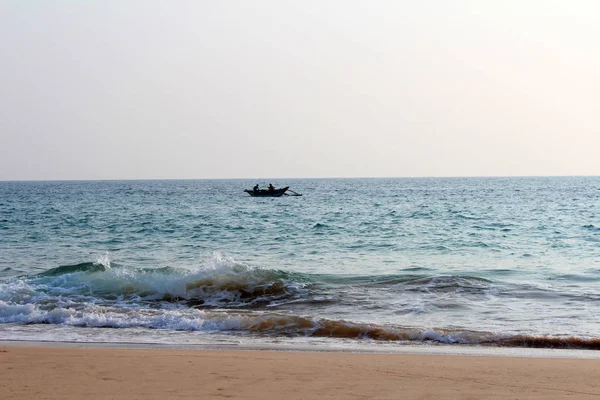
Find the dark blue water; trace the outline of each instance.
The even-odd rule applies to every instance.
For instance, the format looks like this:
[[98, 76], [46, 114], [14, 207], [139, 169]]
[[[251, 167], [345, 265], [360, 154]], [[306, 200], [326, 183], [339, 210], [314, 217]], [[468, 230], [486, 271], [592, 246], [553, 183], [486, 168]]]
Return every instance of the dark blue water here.
[[242, 191], [262, 182], [236, 180], [184, 181], [0, 182], [0, 339], [28, 338], [53, 340], [158, 341], [171, 343], [228, 338], [287, 340], [306, 337], [405, 342], [486, 343], [516, 345], [577, 346], [592, 348], [600, 337], [600, 177], [568, 178], [368, 179], [290, 180], [272, 183], [303, 193], [303, 197], [253, 198]]

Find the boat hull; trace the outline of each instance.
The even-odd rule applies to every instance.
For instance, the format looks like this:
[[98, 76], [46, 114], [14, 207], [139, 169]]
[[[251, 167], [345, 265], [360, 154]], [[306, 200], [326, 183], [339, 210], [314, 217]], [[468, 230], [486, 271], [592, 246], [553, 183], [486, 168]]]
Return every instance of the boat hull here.
[[288, 187], [283, 187], [285, 188], [277, 189], [272, 190], [274, 191], [265, 190], [261, 190], [257, 191], [251, 190], [246, 189], [245, 192], [249, 194], [253, 197], [280, 197], [290, 188]]

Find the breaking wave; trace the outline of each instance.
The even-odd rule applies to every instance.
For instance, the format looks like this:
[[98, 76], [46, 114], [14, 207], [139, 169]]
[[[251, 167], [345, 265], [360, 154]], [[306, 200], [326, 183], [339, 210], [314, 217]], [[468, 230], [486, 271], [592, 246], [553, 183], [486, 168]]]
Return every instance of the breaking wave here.
[[[195, 269], [181, 269], [168, 267], [135, 269], [110, 264], [108, 259], [71, 265], [60, 266], [46, 271], [32, 277], [23, 278], [2, 284], [8, 295], [16, 285], [27, 286], [32, 293], [47, 299], [57, 296], [90, 297], [89, 301], [152, 301], [183, 302], [190, 306], [216, 307], [220, 306], [235, 307], [254, 306], [284, 299], [294, 299], [303, 293], [303, 283], [286, 279], [286, 272], [249, 267], [218, 255], [216, 255], [204, 265]], [[15, 292], [23, 292], [21, 288]]]
[[404, 274], [371, 276], [337, 275], [298, 273], [271, 269], [254, 268], [216, 254], [198, 268], [130, 268], [111, 263], [107, 256], [96, 261], [56, 267], [33, 276], [12, 278], [0, 283], [0, 299], [21, 302], [23, 293], [27, 292], [31, 302], [43, 297], [47, 302], [56, 297], [72, 297], [94, 303], [110, 301], [158, 301], [184, 304], [195, 307], [223, 307], [227, 308], [260, 307], [302, 300], [313, 303], [317, 297], [329, 296], [332, 292], [353, 289], [418, 291], [432, 293], [483, 291], [488, 290], [492, 283], [486, 279], [470, 276], [430, 276], [412, 273]]

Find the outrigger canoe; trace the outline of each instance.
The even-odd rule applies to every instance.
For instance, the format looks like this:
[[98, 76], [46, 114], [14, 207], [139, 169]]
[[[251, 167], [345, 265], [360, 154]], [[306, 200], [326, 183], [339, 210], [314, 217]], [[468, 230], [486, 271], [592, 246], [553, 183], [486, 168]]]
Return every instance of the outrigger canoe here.
[[289, 188], [290, 187], [285, 187], [283, 188], [270, 190], [266, 189], [256, 190], [249, 189], [243, 190], [252, 196], [255, 197], [279, 197], [283, 195]]

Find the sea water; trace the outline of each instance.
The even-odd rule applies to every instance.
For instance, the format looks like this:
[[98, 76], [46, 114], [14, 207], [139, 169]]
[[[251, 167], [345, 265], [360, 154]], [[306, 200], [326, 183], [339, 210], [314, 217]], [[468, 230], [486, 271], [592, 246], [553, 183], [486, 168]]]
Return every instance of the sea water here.
[[[179, 344], [301, 344], [397, 346], [431, 343], [593, 349], [600, 349], [600, 177], [550, 177], [544, 178], [346, 179], [116, 181], [0, 182], [0, 339]], [[258, 183], [286, 186], [303, 195], [256, 199], [243, 192]]]

